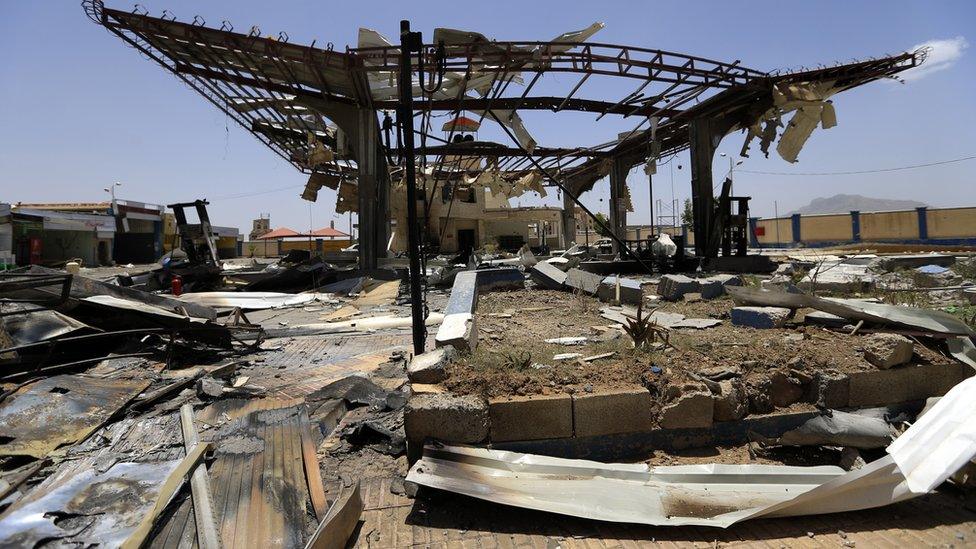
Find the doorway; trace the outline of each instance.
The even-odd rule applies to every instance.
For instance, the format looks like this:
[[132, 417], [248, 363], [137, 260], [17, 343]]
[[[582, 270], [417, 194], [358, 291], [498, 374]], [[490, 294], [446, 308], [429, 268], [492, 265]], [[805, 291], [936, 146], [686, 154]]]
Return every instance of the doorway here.
[[474, 249], [476, 244], [475, 231], [474, 229], [459, 229], [457, 233], [458, 251], [463, 253]]

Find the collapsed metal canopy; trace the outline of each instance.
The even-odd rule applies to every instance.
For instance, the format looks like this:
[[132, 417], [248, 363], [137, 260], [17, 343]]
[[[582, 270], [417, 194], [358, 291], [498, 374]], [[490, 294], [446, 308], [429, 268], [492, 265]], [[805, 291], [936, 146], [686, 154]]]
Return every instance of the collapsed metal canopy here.
[[[494, 41], [474, 32], [435, 28], [433, 44], [424, 46], [421, 58], [432, 68], [440, 58], [443, 70], [434, 89], [414, 76], [415, 110], [423, 114], [418, 152], [422, 158], [435, 157], [433, 175], [438, 178], [446, 158], [481, 158], [496, 173], [515, 174], [542, 169], [575, 196], [590, 189], [596, 181], [616, 172], [618, 178], [633, 166], [691, 148], [697, 235], [713, 234], [710, 161], [718, 139], [737, 129], [749, 129], [751, 137], [760, 134], [757, 125], [783, 104], [799, 112], [804, 101], [827, 102], [829, 95], [895, 74], [922, 62], [923, 51], [786, 74], [769, 73], [731, 63], [660, 50], [586, 41], [604, 26], [598, 23], [582, 30], [563, 34], [550, 41]], [[225, 22], [218, 29], [206, 27], [201, 18], [182, 24], [166, 12], [160, 17], [105, 8], [100, 0], [86, 0], [83, 5], [91, 18], [183, 80], [273, 150], [303, 172], [327, 174], [344, 180], [357, 179], [361, 189], [359, 205], [368, 246], [359, 246], [364, 253], [382, 253], [386, 234], [370, 227], [389, 219], [387, 197], [392, 157], [381, 140], [377, 112], [396, 106], [400, 48], [370, 29], [360, 29], [360, 47], [338, 51], [288, 43], [287, 33], [266, 38], [256, 26], [244, 35]], [[518, 111], [574, 111], [635, 120], [635, 129], [603, 143], [572, 147], [539, 147], [519, 117]], [[435, 112], [461, 115], [463, 110], [480, 124], [486, 118], [495, 121], [513, 138], [516, 146], [482, 141], [456, 142], [436, 136], [428, 117]], [[539, 83], [544, 74], [574, 75], [568, 88], [556, 82]], [[805, 128], [791, 144], [792, 152], [780, 155], [791, 161], [809, 133]], [[715, 243], [696, 238], [696, 251], [709, 252]], [[586, 86], [601, 80], [621, 89], [608, 99], [607, 85]], [[375, 202], [378, 212], [363, 212]], [[622, 225], [622, 218], [613, 219], [615, 229]]]

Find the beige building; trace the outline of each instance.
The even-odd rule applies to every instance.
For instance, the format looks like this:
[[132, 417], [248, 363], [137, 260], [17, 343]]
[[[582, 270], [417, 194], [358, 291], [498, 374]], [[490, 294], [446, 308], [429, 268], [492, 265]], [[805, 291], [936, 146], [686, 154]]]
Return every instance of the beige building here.
[[[493, 196], [489, 189], [473, 186], [460, 188], [455, 191], [439, 186], [429, 206], [428, 236], [431, 243], [439, 246], [442, 253], [456, 253], [468, 247], [476, 249], [489, 245], [496, 245], [503, 249], [514, 250], [526, 243], [533, 247], [544, 244], [553, 249], [565, 247], [566, 243], [562, 242], [561, 217], [562, 208], [553, 207], [512, 207], [505, 196]], [[398, 252], [407, 251], [406, 234], [398, 228], [406, 226], [406, 209], [395, 205], [405, 203], [405, 189], [395, 187], [391, 195], [394, 234], [391, 250]], [[418, 214], [422, 219], [425, 205], [422, 200], [417, 203]]]

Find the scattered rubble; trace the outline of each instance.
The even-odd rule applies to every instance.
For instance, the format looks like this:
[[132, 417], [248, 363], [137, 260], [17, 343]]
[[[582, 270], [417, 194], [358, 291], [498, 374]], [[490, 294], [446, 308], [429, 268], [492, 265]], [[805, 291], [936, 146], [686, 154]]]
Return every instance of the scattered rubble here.
[[864, 356], [867, 361], [881, 369], [888, 369], [911, 361], [914, 351], [914, 343], [906, 337], [898, 334], [884, 333], [876, 333], [864, 337]]
[[730, 315], [731, 322], [735, 325], [763, 329], [779, 328], [783, 327], [792, 314], [790, 309], [779, 307], [771, 307], [739, 306], [732, 309]]

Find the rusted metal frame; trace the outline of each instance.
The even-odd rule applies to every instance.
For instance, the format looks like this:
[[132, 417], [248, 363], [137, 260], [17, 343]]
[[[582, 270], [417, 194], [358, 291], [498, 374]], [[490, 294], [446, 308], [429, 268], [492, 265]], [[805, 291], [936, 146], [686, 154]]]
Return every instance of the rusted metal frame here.
[[597, 122], [612, 110], [625, 104], [634, 99], [637, 99], [643, 90], [655, 80], [650, 75], [649, 78], [644, 82], [635, 90], [612, 105], [603, 110], [596, 119]]
[[[492, 104], [493, 108], [505, 110], [553, 110], [566, 98], [553, 96], [527, 97], [523, 95], [519, 97], [497, 97]], [[605, 101], [573, 97], [561, 109], [588, 112], [602, 112], [606, 114], [614, 114], [625, 115], [633, 111], [622, 101], [612, 103]], [[432, 111], [451, 111], [456, 110], [457, 104], [454, 99], [436, 99], [418, 103], [422, 108]], [[462, 109], [468, 111], [481, 111], [486, 109], [489, 99], [485, 98], [474, 98], [466, 97], [461, 101]], [[382, 100], [373, 102], [379, 108], [384, 109], [396, 106], [394, 101]], [[639, 105], [636, 109], [645, 109], [647, 105]]]
[[[196, 67], [180, 63], [173, 71], [182, 74], [189, 74], [203, 78], [210, 78], [230, 82], [240, 86], [248, 86], [260, 89], [266, 89], [294, 95], [298, 98], [321, 100], [318, 94], [302, 89], [296, 89], [284, 84], [276, 83], [265, 83], [250, 77], [240, 77], [211, 69]], [[353, 100], [338, 96], [331, 96], [328, 101], [350, 105], [355, 105]], [[259, 97], [265, 100], [275, 100], [275, 97]]]
[[[490, 43], [494, 49], [490, 51], [480, 51], [477, 56], [486, 60], [502, 55], [503, 50], [510, 58], [524, 57], [528, 63], [543, 47], [548, 53], [543, 56], [551, 62], [562, 62], [574, 56], [573, 50], [581, 48], [617, 50], [617, 56], [597, 54], [600, 60], [619, 64], [620, 52], [626, 51], [628, 65], [637, 66], [648, 66], [650, 62], [632, 59], [631, 53], [644, 53], [652, 55], [660, 59], [660, 67], [670, 72], [678, 73], [677, 66], [669, 64], [664, 60], [665, 56], [685, 61], [691, 60], [711, 64], [717, 68], [731, 65], [730, 64], [705, 58], [667, 51], [631, 46], [626, 46], [596, 42], [544, 42], [540, 41], [514, 42], [499, 41]], [[350, 49], [354, 53], [381, 60], [385, 64], [396, 57], [386, 51], [396, 49], [386, 46]], [[736, 67], [741, 73], [735, 76], [746, 81], [752, 78], [768, 76], [763, 72], [743, 67]], [[571, 46], [569, 51], [552, 53], [552, 46]], [[707, 73], [709, 69], [695, 69], [701, 76]], [[382, 69], [383, 65], [373, 65]], [[451, 56], [451, 47], [447, 54]], [[616, 74], [623, 74], [622, 70]]]
[[[177, 63], [176, 59], [170, 59], [172, 66], [165, 60], [148, 49], [125, 33], [130, 32], [144, 41], [146, 39], [134, 31], [126, 31], [120, 26], [116, 28], [107, 23], [108, 14], [103, 14], [103, 18], [107, 21], [102, 25], [132, 47], [145, 55], [173, 74], [192, 89], [196, 91], [226, 115], [235, 121], [287, 162], [292, 163], [290, 159], [280, 147], [272, 140], [252, 130], [234, 113], [214, 97], [220, 97], [219, 92], [213, 91], [214, 96], [210, 95], [200, 87], [210, 85], [206, 80], [186, 77], [177, 70]], [[146, 41], [147, 46], [155, 48], [150, 42]], [[164, 50], [157, 50], [160, 54], [165, 56]]]
[[[618, 72], [596, 68], [586, 71], [578, 70], [572, 67], [551, 67], [545, 72], [558, 73], [589, 73], [597, 75], [619, 77], [642, 80], [647, 78], [635, 73], [619, 74]], [[707, 84], [713, 87], [720, 88], [730, 88], [740, 84], [736, 83], [709, 83], [697, 80], [682, 80], [682, 76], [673, 77], [657, 77], [656, 80], [661, 82], [672, 83], [682, 81], [687, 81], [694, 84]], [[482, 68], [480, 72], [500, 72], [500, 69], [490, 68]]]
[[519, 97], [517, 102], [511, 107], [511, 110], [516, 111], [521, 108], [525, 101], [529, 93], [534, 86], [541, 77], [544, 72], [537, 70], [535, 75], [529, 83], [524, 89], [522, 93]]
[[[199, 42], [203, 47], [195, 52], [188, 49], [175, 39], [168, 39], [173, 45], [169, 46], [171, 50], [175, 46], [185, 54], [190, 63], [195, 63], [207, 67], [213, 67], [213, 71], [227, 74], [232, 71], [237, 78], [247, 78], [230, 63], [220, 60], [220, 52], [215, 51], [212, 45], [203, 40], [196, 27], [188, 30], [189, 38], [192, 42]], [[275, 140], [271, 134], [260, 129], [265, 122], [257, 116], [266, 116], [272, 120], [275, 120], [285, 128], [289, 126], [283, 114], [273, 107], [261, 107], [239, 115], [250, 123], [246, 128], [253, 133], [259, 133], [272, 140], [282, 149], [289, 153], [289, 161], [294, 165], [299, 166], [291, 157], [294, 153], [294, 144]], [[273, 96], [267, 97], [252, 92], [249, 87], [225, 80], [219, 80], [227, 90], [218, 87], [221, 97], [227, 103], [229, 108], [237, 112], [231, 105], [230, 98], [231, 94], [261, 101], [271, 101], [281, 104], [281, 100]], [[259, 85], [252, 88], [260, 88]]]
[[[490, 94], [488, 102], [485, 109], [482, 112], [478, 121], [479, 126], [484, 121], [485, 113], [490, 110], [494, 100], [507, 88], [507, 84], [505, 84], [505, 79], [508, 74], [508, 68], [503, 72], [500, 80], [498, 77], [498, 73], [495, 73], [489, 90], [495, 88], [494, 92]], [[495, 87], [497, 82], [499, 87]]]
[[[279, 55], [270, 55], [269, 57], [294, 81], [298, 82], [299, 80], [288, 65], [279, 60]], [[304, 126], [306, 127], [307, 131], [311, 131], [313, 135], [317, 135], [317, 129], [310, 129], [307, 124], [307, 122], [302, 116], [297, 116]], [[274, 43], [270, 42], [265, 42], [266, 51], [273, 50], [279, 47], [280, 42]], [[324, 116], [317, 111], [313, 111], [320, 119]], [[323, 126], [328, 126], [323, 120], [322, 122]], [[324, 95], [324, 90], [321, 90], [323, 97]], [[327, 133], [324, 130], [323, 133]]]
[[[671, 91], [676, 89], [684, 83], [684, 79], [679, 79], [679, 81], [673, 83], [662, 91], [652, 98], [650, 98], [638, 107], [635, 108], [623, 117], [626, 118], [635, 114], [645, 107], [649, 103], [653, 105], [667, 97]], [[673, 108], [670, 104], [669, 107]]]
[[[220, 52], [215, 51], [212, 45], [204, 41], [197, 29], [190, 29], [189, 31], [197, 41], [203, 45], [203, 51], [209, 53], [209, 59], [196, 59], [200, 65], [212, 67], [216, 72], [227, 73], [228, 69], [238, 78], [247, 78], [229, 63], [219, 61]], [[234, 82], [222, 81], [236, 95], [242, 95], [250, 99], [262, 100], [266, 101], [270, 99], [279, 104], [282, 100], [273, 96], [267, 97], [254, 93], [246, 86], [238, 84], [236, 88], [229, 86]], [[271, 113], [270, 118], [279, 122], [285, 128], [289, 127], [283, 114], [273, 108], [262, 108], [254, 109], [261, 114], [265, 111]], [[254, 131], [254, 125], [259, 125], [260, 121], [248, 114], [241, 113], [244, 118], [248, 119], [252, 126], [250, 130]], [[191, 59], [195, 57], [189, 50], [183, 48], [184, 53]], [[250, 88], [258, 89], [262, 86], [250, 86]], [[229, 96], [225, 99], [230, 107]]]
[[[105, 15], [110, 16], [116, 21], [115, 25], [121, 28], [135, 31], [136, 27], [146, 27], [148, 22], [156, 22], [156, 34], [178, 40], [186, 40], [185, 31], [191, 29], [198, 29], [205, 35], [204, 41], [228, 47], [230, 43], [228, 39], [242, 38], [249, 37], [249, 35], [197, 25], [106, 8], [103, 9]], [[348, 55], [338, 52], [313, 48], [313, 53], [325, 61], [327, 66], [343, 69], [347, 67]], [[282, 56], [297, 61], [303, 61], [308, 47], [280, 42], [284, 46], [282, 50]]]
[[[263, 55], [276, 63], [275, 55], [269, 55], [269, 45], [272, 45], [270, 39], [265, 39], [255, 36], [252, 40], [251, 48], [246, 48], [234, 37], [229, 37], [233, 45], [234, 56], [242, 66], [246, 70], [254, 77], [258, 78], [259, 83], [263, 77], [265, 84], [274, 83], [274, 79], [260, 70], [260, 63], [249, 53], [244, 50], [249, 49], [254, 49], [253, 46], [260, 41], [263, 45], [264, 51]], [[283, 97], [274, 98], [273, 91], [263, 86], [265, 90], [270, 94], [272, 98], [280, 102], [286, 102]], [[315, 134], [315, 130], [307, 126], [306, 120], [299, 118], [307, 130]], [[295, 82], [300, 82], [292, 73], [288, 73]], [[283, 94], [298, 95], [290, 92], [277, 92]], [[281, 119], [282, 123], [285, 127], [289, 127], [285, 121]], [[302, 147], [303, 150], [307, 151], [307, 147]], [[237, 53], [238, 49], [241, 53]]]
[[[435, 155], [465, 155], [489, 157], [511, 156], [524, 157], [523, 149], [515, 147], [509, 147], [502, 145], [485, 145], [484, 148], [470, 147], [454, 144], [447, 144], [442, 146], [428, 147], [428, 154]], [[556, 148], [538, 147], [529, 155], [537, 157], [565, 156], [569, 157], [590, 156], [603, 156], [602, 152], [580, 147], [572, 148]]]
[[578, 82], [565, 98], [555, 110], [554, 112], [559, 112], [580, 88], [588, 79], [593, 73], [586, 73]]
[[[578, 44], [583, 47], [581, 51], [557, 52], [549, 56], [546, 70], [558, 72], [589, 72], [608, 75], [644, 79], [641, 75], [631, 74], [629, 68], [623, 68], [619, 58], [611, 55], [592, 52], [593, 44]], [[751, 77], [734, 74], [730, 77], [716, 69], [697, 68], [694, 64], [695, 58], [681, 57], [687, 61], [681, 66], [669, 64], [662, 59], [658, 62], [628, 59], [628, 67], [655, 69], [674, 75], [659, 77], [663, 81], [673, 81], [682, 76], [686, 78], [696, 77], [706, 81], [719, 75], [728, 76], [717, 80], [730, 80], [729, 85], [746, 83], [753, 78], [766, 75], [761, 73]], [[480, 57], [489, 62], [498, 59], [494, 65], [503, 66], [506, 62], [527, 64], [533, 60], [533, 55], [514, 51], [515, 60], [503, 58], [500, 51], [483, 52]], [[452, 62], [448, 61], [449, 68], [460, 68], [465, 66], [461, 61]], [[606, 68], [594, 68], [595, 65], [617, 66], [617, 71]], [[485, 72], [498, 69], [483, 68]], [[723, 67], [727, 64], [716, 64], [717, 67]], [[519, 61], [518, 57], [524, 57], [525, 61]]]
[[[438, 184], [438, 180], [435, 176], [431, 189], [430, 194], [424, 205], [424, 223], [428, 225], [430, 217], [430, 210], [432, 206], [432, 202], [436, 194]], [[470, 72], [466, 72], [464, 78], [463, 83], [459, 88], [456, 98], [458, 105], [454, 112], [455, 117], [459, 116], [462, 111], [461, 104], [467, 90]], [[439, 155], [435, 161], [432, 173], [435, 174], [440, 171], [446, 158], [446, 155]], [[455, 128], [452, 126], [451, 130], [448, 135], [447, 140], [449, 144], [453, 136]], [[454, 195], [456, 187], [452, 189], [451, 205], [453, 205]], [[450, 214], [450, 205], [448, 215]]]

